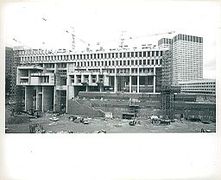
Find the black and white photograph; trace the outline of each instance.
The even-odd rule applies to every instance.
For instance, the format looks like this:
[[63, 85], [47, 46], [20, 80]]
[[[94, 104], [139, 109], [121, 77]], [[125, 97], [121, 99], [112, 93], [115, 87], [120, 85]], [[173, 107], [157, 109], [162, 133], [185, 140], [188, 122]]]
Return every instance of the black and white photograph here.
[[[221, 9], [219, 1], [188, 1], [112, 0], [63, 0], [24, 0], [6, 1], [1, 2], [1, 37], [3, 53], [2, 62], [2, 79], [1, 83], [4, 88], [2, 107], [2, 115], [4, 136], [8, 138], [23, 136], [29, 138], [32, 145], [36, 146], [34, 139], [38, 138], [42, 139], [53, 138], [50, 142], [53, 148], [50, 152], [57, 151], [56, 137], [63, 137], [59, 142], [71, 138], [76, 139], [81, 143], [78, 137], [96, 138], [90, 142], [98, 141], [103, 138], [104, 146], [110, 147], [107, 140], [111, 137], [125, 137], [118, 144], [126, 147], [128, 159], [124, 156], [124, 164], [131, 158], [137, 163], [136, 154], [141, 161], [143, 155], [153, 163], [149, 167], [150, 172], [146, 173], [143, 166], [141, 174], [135, 175], [132, 164], [126, 166], [129, 173], [125, 176], [120, 173], [120, 166], [116, 165], [118, 176], [113, 174], [106, 176], [106, 168], [102, 173], [102, 178], [91, 170], [92, 176], [82, 164], [83, 156], [89, 157], [96, 161], [100, 154], [93, 158], [89, 156], [91, 148], [82, 150], [84, 155], [78, 157], [82, 168], [77, 173], [81, 178], [76, 179], [148, 179], [145, 175], [150, 175], [154, 179], [209, 179], [217, 177], [217, 171], [213, 170], [214, 160], [217, 155], [216, 138], [218, 131], [218, 84], [219, 46], [221, 23]], [[196, 161], [188, 161], [189, 154], [179, 156], [175, 151], [175, 157], [167, 155], [173, 153], [171, 144], [178, 142], [177, 146], [188, 148], [181, 152], [196, 153]], [[166, 162], [172, 161], [177, 162], [180, 157], [185, 163], [180, 166], [180, 170], [173, 172], [164, 169]], [[193, 140], [196, 136], [201, 137], [197, 142], [203, 147], [199, 155], [194, 147], [198, 144], [193, 142], [190, 146], [183, 145], [190, 142], [178, 137], [187, 137]], [[135, 140], [139, 140], [139, 144], [145, 145], [150, 152], [146, 154], [142, 148], [134, 151], [136, 144], [132, 149], [128, 148]], [[155, 145], [154, 138], [163, 137], [179, 138], [172, 140], [160, 139], [164, 142], [156, 145], [156, 149], [151, 150]], [[26, 175], [22, 176], [16, 170], [18, 179], [39, 179], [40, 174], [35, 177]], [[61, 174], [54, 179], [68, 179], [67, 174]], [[157, 164], [154, 158], [166, 159], [163, 164]], [[63, 143], [60, 147], [72, 154], [72, 151], [65, 148], [67, 144]], [[202, 155], [205, 150], [209, 154], [215, 152], [213, 157]], [[46, 147], [37, 140], [40, 151]], [[8, 160], [11, 146], [6, 145]], [[35, 151], [31, 145], [26, 150], [31, 153]], [[53, 153], [53, 157], [51, 161], [57, 161], [57, 153]], [[101, 155], [110, 160], [112, 155]], [[202, 162], [200, 166], [196, 166], [193, 162]], [[163, 169], [161, 173], [156, 170], [158, 166]], [[112, 146], [114, 153], [118, 146]], [[79, 146], [71, 143], [74, 149]], [[209, 171], [205, 171], [206, 163]], [[18, 152], [25, 152], [18, 148]], [[136, 172], [141, 170], [136, 167]], [[12, 175], [12, 180], [17, 177]], [[14, 146], [11, 140], [10, 145]], [[60, 160], [65, 163], [64, 159]], [[72, 158], [76, 158], [76, 154]]]
[[[207, 14], [204, 6], [195, 13], [195, 9], [190, 9], [187, 15], [180, 6], [175, 6], [170, 9], [155, 4], [151, 6], [142, 6], [138, 3], [134, 7], [130, 5], [120, 4], [113, 9], [104, 3], [88, 5], [83, 3], [74, 3], [73, 7], [63, 3], [62, 6], [43, 7], [34, 3], [14, 3], [6, 5], [5, 12], [6, 43], [5, 52], [5, 133], [149, 133], [153, 132], [165, 133], [216, 132], [216, 71], [215, 44], [216, 36], [215, 32], [217, 23], [215, 17], [217, 12], [215, 8]], [[160, 15], [156, 15], [157, 10]]]

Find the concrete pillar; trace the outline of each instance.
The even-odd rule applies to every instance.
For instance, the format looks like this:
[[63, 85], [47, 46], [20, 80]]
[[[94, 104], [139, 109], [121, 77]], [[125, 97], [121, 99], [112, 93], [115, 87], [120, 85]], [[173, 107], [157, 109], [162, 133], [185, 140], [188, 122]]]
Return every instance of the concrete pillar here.
[[132, 76], [130, 74], [129, 79], [129, 93], [133, 92], [132, 91]]
[[153, 79], [153, 93], [156, 93], [156, 68], [154, 66], [154, 69], [153, 74], [154, 72]]
[[140, 86], [139, 79], [139, 73], [137, 76], [137, 93], [139, 93], [139, 84]]
[[89, 90], [89, 85], [86, 85], [86, 92], [90, 91]]
[[115, 74], [114, 79], [114, 91], [116, 94], [117, 90], [117, 76]]
[[56, 93], [56, 86], [54, 86], [54, 95], [53, 93], [54, 97], [53, 106], [53, 111], [56, 111], [57, 98]]
[[41, 110], [42, 102], [42, 94], [41, 96], [40, 92], [41, 94], [40, 87], [36, 87], [36, 110]]
[[89, 77], [89, 83], [88, 81], [89, 85], [92, 83], [92, 77], [90, 73], [89, 75], [88, 79]]
[[101, 84], [99, 88], [101, 93], [102, 92], [104, 91], [104, 86], [102, 85]]
[[45, 112], [49, 110], [53, 110], [53, 88], [51, 87], [42, 87], [42, 111]]
[[28, 109], [33, 109], [33, 88], [31, 87], [26, 86], [25, 89], [25, 111], [30, 110]]

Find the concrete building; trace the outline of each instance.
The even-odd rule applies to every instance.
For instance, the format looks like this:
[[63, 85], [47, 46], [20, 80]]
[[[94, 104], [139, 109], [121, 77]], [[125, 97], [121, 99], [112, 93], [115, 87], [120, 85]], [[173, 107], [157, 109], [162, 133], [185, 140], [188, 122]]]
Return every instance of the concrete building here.
[[203, 78], [203, 38], [201, 37], [194, 36], [181, 34], [177, 34], [173, 39], [172, 47], [173, 61], [173, 82], [176, 83], [184, 81], [194, 80], [198, 79]]
[[159, 94], [161, 90], [162, 66], [162, 56], [166, 49], [153, 48], [155, 49], [141, 50], [124, 50], [103, 52], [86, 52], [82, 53], [58, 52], [47, 52], [40, 50], [23, 50], [18, 52], [21, 62], [21, 66], [18, 67], [17, 76], [17, 85], [24, 87], [25, 106], [25, 110], [34, 109], [45, 111], [51, 110], [56, 111], [64, 110], [68, 105], [67, 101], [75, 97], [76, 97], [79, 91], [90, 92], [109, 92], [115, 93], [119, 92], [130, 93], [142, 93]]
[[160, 39], [158, 42], [158, 46], [160, 47], [169, 48], [172, 54], [171, 62], [172, 72], [172, 81], [174, 85], [178, 85], [178, 82], [194, 80], [203, 78], [203, 38], [201, 37], [189, 35], [182, 34], [178, 34], [171, 39], [165, 38]]
[[21, 97], [24, 97], [25, 106], [25, 110], [34, 109], [45, 111], [51, 110], [56, 111], [67, 110], [68, 106], [68, 101], [76, 97], [81, 92], [102, 92], [115, 93], [122, 92], [126, 94], [160, 94], [162, 89], [162, 84], [172, 86], [178, 84], [178, 81], [185, 81], [195, 79], [202, 78], [202, 45], [203, 41], [201, 37], [178, 34], [172, 39], [162, 38], [158, 43], [158, 47], [148, 48], [149, 49], [116, 50], [93, 52], [72, 52], [64, 50], [60, 50], [55, 52], [41, 49], [16, 50], [17, 57], [20, 65], [17, 69], [17, 85], [23, 89]]
[[13, 77], [13, 72], [14, 56], [14, 52], [12, 48], [6, 47], [5, 50], [5, 94], [7, 99], [10, 98], [13, 91], [13, 83], [12, 85]]
[[189, 93], [206, 94], [215, 94], [216, 92], [216, 83], [215, 79], [199, 79], [201, 80], [196, 80], [181, 82], [179, 84], [181, 88], [181, 92], [184, 93]]

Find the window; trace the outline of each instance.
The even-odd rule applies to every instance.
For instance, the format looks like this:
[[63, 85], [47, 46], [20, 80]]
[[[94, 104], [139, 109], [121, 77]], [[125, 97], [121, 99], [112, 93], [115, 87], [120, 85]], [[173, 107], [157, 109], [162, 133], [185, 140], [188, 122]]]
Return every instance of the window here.
[[146, 65], [146, 60], [143, 60], [143, 65]]
[[97, 58], [99, 59], [100, 58], [100, 54], [97, 54]]
[[147, 64], [150, 65], [150, 61], [149, 59]]
[[150, 57], [150, 51], [148, 51], [148, 57]]
[[112, 66], [114, 66], [114, 61], [112, 61]]
[[118, 53], [115, 53], [115, 57], [118, 58]]
[[120, 55], [120, 58], [122, 58], [122, 53], [118, 54]]
[[142, 60], [139, 60], [139, 65], [142, 65]]
[[90, 58], [93, 59], [93, 55], [91, 53]]
[[156, 55], [155, 54], [153, 50], [152, 52], [152, 56]]
[[103, 58], [103, 54], [101, 54], [101, 58]]
[[127, 57], [130, 57], [130, 52], [127, 52]]
[[79, 59], [79, 55], [77, 55], [77, 59]]
[[135, 52], [135, 57], [138, 57], [138, 52]]
[[127, 65], [130, 65], [130, 60], [128, 60], [127, 63]]
[[112, 58], [114, 58], [114, 53], [112, 53]]
[[142, 52], [139, 52], [139, 57], [142, 57]]
[[158, 65], [158, 59], [156, 59], [156, 65]]
[[126, 57], [126, 53], [124, 51], [123, 55], [124, 59]]
[[131, 52], [131, 57], [134, 57], [134, 52]]
[[111, 61], [109, 61], [109, 66], [111, 66]]
[[94, 59], [96, 59], [96, 54], [94, 54]]
[[120, 66], [122, 66], [122, 61], [120, 59], [119, 63], [120, 61]]
[[134, 65], [134, 60], [131, 60], [131, 65]]
[[143, 55], [143, 57], [146, 57], [146, 52], [144, 50]]
[[123, 63], [123, 65], [126, 65], [126, 60], [124, 60]]
[[159, 54], [159, 51], [156, 51], [156, 56], [160, 55]]
[[86, 59], [86, 55], [84, 53], [83, 58], [84, 59]]

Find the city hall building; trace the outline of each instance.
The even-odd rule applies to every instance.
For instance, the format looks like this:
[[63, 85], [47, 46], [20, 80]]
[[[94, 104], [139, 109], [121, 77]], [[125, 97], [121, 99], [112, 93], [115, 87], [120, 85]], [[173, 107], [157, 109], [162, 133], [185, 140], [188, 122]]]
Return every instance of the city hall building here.
[[[67, 109], [68, 101], [76, 97], [80, 91], [87, 92], [99, 92], [116, 93], [120, 92], [127, 93], [159, 94], [161, 92], [162, 78], [162, 71], [163, 57], [166, 51], [170, 50], [170, 46], [165, 45], [161, 47], [162, 43], [157, 47], [152, 48], [148, 47], [139, 49], [127, 50], [115, 50], [92, 52], [82, 52], [78, 53], [67, 51], [54, 52], [40, 49], [20, 50], [16, 50], [15, 57], [19, 59], [20, 64], [17, 68], [17, 85], [23, 87], [21, 98], [23, 99], [25, 106], [25, 110], [33, 109], [43, 111], [60, 111], [63, 109]], [[176, 50], [175, 57], [178, 58], [179, 51]], [[177, 40], [175, 35], [175, 44], [177, 47]], [[173, 40], [168, 40], [169, 44], [173, 43]], [[201, 50], [196, 52], [202, 53]], [[197, 69], [199, 65], [196, 63]], [[189, 61], [184, 60], [184, 63]], [[194, 62], [191, 66], [194, 66]]]

